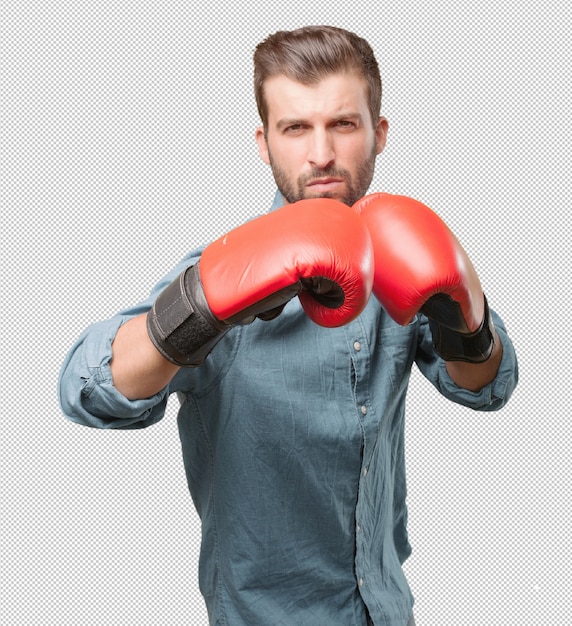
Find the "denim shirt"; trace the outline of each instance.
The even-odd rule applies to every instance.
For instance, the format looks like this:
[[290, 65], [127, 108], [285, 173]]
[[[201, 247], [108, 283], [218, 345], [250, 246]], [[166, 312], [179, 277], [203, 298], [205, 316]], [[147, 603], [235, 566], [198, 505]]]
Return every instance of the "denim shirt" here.
[[[180, 402], [178, 422], [187, 480], [202, 526], [199, 585], [207, 605], [210, 624], [236, 626], [296, 625], [365, 626], [369, 621], [385, 626], [406, 626], [414, 601], [401, 567], [411, 551], [407, 533], [406, 481], [404, 458], [404, 406], [413, 362], [440, 393], [451, 400], [477, 410], [497, 410], [506, 403], [518, 379], [515, 352], [498, 315], [491, 313], [505, 350], [497, 378], [477, 393], [458, 388], [447, 374], [444, 362], [433, 352], [427, 319], [419, 314], [406, 328], [395, 323], [373, 296], [359, 318], [340, 328], [322, 328], [308, 319], [295, 297], [276, 320], [235, 327], [227, 333], [200, 367], [180, 370], [167, 388], [149, 399], [129, 401], [113, 387], [109, 364], [112, 340], [121, 323], [148, 310], [158, 294], [185, 268], [199, 260], [202, 249], [190, 253], [154, 289], [147, 300], [85, 330], [67, 355], [60, 374], [59, 394], [62, 411], [72, 421], [98, 428], [136, 428], [149, 426], [162, 418], [169, 395], [176, 393]], [[278, 195], [272, 209], [282, 203]]]

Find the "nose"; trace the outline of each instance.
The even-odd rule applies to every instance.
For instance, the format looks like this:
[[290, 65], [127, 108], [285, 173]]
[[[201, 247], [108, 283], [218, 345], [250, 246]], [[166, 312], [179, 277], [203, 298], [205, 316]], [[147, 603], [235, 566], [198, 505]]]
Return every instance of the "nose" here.
[[335, 160], [335, 153], [332, 141], [327, 130], [321, 129], [314, 129], [314, 131], [311, 135], [308, 150], [308, 162], [313, 166], [320, 169], [324, 169], [333, 164]]

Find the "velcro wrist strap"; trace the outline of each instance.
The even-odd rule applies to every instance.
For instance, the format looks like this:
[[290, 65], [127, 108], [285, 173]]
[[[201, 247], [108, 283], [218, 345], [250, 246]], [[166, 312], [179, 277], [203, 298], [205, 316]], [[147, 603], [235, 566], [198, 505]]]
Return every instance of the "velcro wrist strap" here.
[[150, 338], [156, 348], [170, 362], [183, 367], [193, 367], [201, 364], [230, 326], [219, 320], [212, 314], [206, 300], [200, 279], [199, 264], [185, 270], [164, 290], [159, 294], [147, 316], [147, 330]]
[[491, 356], [494, 345], [494, 327], [486, 297], [484, 297], [484, 313], [483, 320], [479, 328], [472, 333], [461, 333], [443, 325], [429, 317], [429, 323], [432, 335], [434, 349], [445, 361], [461, 361], [473, 363], [485, 362]]

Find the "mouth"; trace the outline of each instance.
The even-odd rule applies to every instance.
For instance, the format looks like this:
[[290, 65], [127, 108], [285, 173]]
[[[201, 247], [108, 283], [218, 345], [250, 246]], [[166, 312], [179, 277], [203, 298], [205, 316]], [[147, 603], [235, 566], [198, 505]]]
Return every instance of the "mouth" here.
[[344, 183], [343, 179], [330, 177], [321, 178], [312, 180], [311, 182], [307, 183], [307, 187], [311, 189], [314, 192], [330, 192], [335, 190], [339, 187]]

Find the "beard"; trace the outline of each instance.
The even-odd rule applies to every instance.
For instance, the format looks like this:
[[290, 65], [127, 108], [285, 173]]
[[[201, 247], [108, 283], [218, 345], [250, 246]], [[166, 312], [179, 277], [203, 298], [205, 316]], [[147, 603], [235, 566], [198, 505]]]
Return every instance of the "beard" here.
[[301, 200], [315, 197], [306, 186], [308, 182], [318, 178], [330, 177], [342, 179], [347, 187], [343, 197], [337, 197], [337, 193], [322, 193], [317, 197], [334, 198], [351, 207], [365, 195], [372, 181], [377, 153], [375, 145], [370, 154], [358, 167], [354, 179], [348, 170], [331, 166], [324, 168], [315, 168], [294, 180], [290, 179], [284, 170], [277, 164], [269, 152], [269, 160], [273, 175], [278, 188], [284, 199], [290, 204]]

